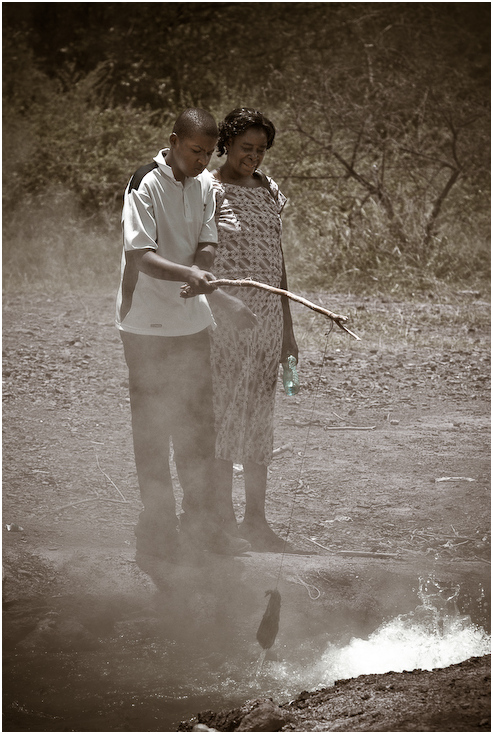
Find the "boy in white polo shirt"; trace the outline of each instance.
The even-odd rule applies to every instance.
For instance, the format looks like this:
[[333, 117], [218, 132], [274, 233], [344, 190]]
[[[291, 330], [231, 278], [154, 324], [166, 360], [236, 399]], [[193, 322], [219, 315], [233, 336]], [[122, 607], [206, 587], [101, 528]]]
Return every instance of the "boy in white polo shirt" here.
[[[136, 528], [137, 552], [155, 556], [177, 563], [183, 562], [188, 546], [237, 556], [250, 548], [241, 538], [233, 538], [222, 531], [216, 521], [213, 468], [215, 440], [209, 349], [209, 327], [215, 324], [205, 294], [213, 291], [209, 282], [215, 278], [208, 270], [213, 262], [217, 236], [214, 218], [214, 200], [210, 175], [205, 171], [215, 147], [218, 133], [215, 119], [202, 109], [191, 108], [183, 112], [176, 121], [170, 139], [170, 148], [160, 151], [153, 163], [139, 169], [131, 179], [125, 193], [122, 219], [124, 242], [120, 285], [117, 301], [116, 324], [120, 331], [128, 368], [135, 458], [143, 509]], [[180, 533], [169, 463], [170, 437], [173, 443], [174, 459], [183, 493]], [[200, 295], [186, 299], [180, 297], [180, 288], [186, 282]]]

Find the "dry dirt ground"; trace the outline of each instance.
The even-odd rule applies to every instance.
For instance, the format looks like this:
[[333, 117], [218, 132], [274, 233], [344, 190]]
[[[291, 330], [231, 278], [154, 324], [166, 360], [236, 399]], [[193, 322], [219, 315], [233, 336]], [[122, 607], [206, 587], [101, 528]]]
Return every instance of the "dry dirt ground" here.
[[[237, 728], [253, 704], [237, 712], [247, 699], [272, 698], [291, 714], [270, 730], [329, 731], [489, 731], [489, 658], [486, 654], [440, 671], [375, 675], [373, 669], [347, 674], [326, 662], [327, 646], [346, 647], [354, 638], [366, 640], [386, 621], [421, 611], [453, 648], [444, 626], [454, 619], [489, 629], [490, 567], [490, 305], [476, 293], [462, 292], [440, 299], [429, 294], [403, 302], [380, 298], [304, 294], [332, 310], [351, 314], [351, 328], [363, 338], [359, 343], [338, 331], [325, 336], [321, 317], [299, 306], [292, 307], [300, 349], [301, 392], [295, 397], [286, 396], [279, 385], [276, 413], [276, 456], [270, 468], [267, 513], [274, 528], [300, 550], [299, 555], [250, 554], [238, 560], [204, 556], [202, 568], [181, 570], [135, 557], [133, 526], [141, 507], [133, 462], [126, 370], [113, 319], [113, 295], [101, 294], [53, 296], [28, 292], [3, 298], [3, 573], [4, 731], [173, 731], [192, 728], [200, 711], [234, 711], [235, 715], [202, 714], [202, 721], [225, 731]], [[283, 595], [279, 636], [261, 668], [255, 633], [266, 606], [265, 591], [277, 586]], [[235, 501], [240, 518], [243, 504], [242, 473], [236, 468]], [[392, 670], [403, 670], [397, 652]]]

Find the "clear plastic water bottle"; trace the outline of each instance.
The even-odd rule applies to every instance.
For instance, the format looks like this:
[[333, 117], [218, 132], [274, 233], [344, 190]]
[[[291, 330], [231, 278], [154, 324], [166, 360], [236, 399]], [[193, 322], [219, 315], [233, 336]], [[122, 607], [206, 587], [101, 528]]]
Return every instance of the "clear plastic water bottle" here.
[[283, 371], [283, 381], [284, 389], [286, 394], [292, 396], [297, 394], [300, 388], [299, 377], [296, 368], [297, 360], [293, 355], [289, 355], [286, 361], [282, 363]]

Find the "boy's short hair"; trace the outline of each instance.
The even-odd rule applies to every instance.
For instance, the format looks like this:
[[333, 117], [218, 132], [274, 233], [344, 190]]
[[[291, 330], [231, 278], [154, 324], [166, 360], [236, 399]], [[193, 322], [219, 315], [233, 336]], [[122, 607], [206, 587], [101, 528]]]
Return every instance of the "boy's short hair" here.
[[212, 114], [200, 108], [188, 108], [181, 113], [174, 124], [173, 131], [178, 137], [184, 138], [191, 137], [193, 134], [198, 133], [218, 138], [218, 129], [217, 124]]

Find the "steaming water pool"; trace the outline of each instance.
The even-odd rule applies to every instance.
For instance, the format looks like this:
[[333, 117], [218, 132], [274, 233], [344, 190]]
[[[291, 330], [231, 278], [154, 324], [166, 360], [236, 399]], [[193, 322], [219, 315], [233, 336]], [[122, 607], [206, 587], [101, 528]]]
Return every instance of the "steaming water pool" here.
[[417, 604], [412, 611], [389, 617], [368, 633], [351, 636], [345, 630], [337, 640], [333, 629], [325, 632], [317, 620], [316, 629], [289, 618], [289, 600], [284, 602], [279, 636], [270, 655], [256, 676], [260, 648], [246, 625], [227, 627], [222, 619], [220, 634], [213, 627], [188, 626], [186, 615], [174, 622], [171, 636], [169, 620], [163, 620], [164, 607], [159, 602], [149, 609], [128, 615], [116, 624], [111, 635], [101, 638], [94, 649], [24, 649], [14, 648], [4, 663], [4, 711], [9, 731], [175, 731], [179, 721], [190, 718], [199, 711], [229, 709], [257, 696], [271, 696], [279, 702], [290, 700], [303, 690], [312, 690], [333, 684], [335, 680], [371, 673], [442, 667], [490, 652], [489, 609], [483, 585], [477, 584], [464, 595], [464, 585], [443, 585], [432, 577], [416, 581], [415, 590]]

